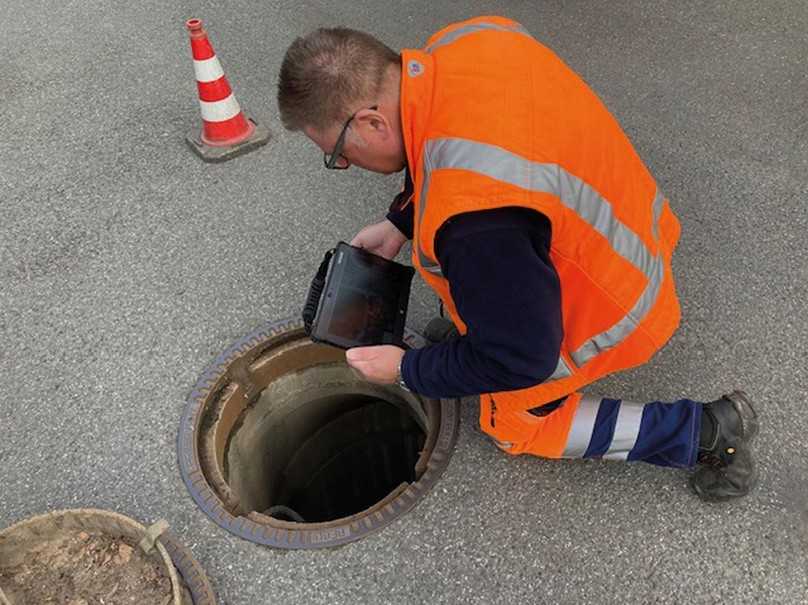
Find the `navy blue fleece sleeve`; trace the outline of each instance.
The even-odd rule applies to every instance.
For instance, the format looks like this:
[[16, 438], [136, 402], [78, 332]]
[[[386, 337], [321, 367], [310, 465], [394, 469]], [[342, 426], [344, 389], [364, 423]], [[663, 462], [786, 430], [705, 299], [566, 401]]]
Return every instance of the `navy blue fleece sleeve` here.
[[401, 210], [395, 211], [392, 210], [387, 213], [386, 218], [392, 222], [399, 231], [407, 237], [407, 239], [412, 239], [414, 226], [413, 204], [411, 203]]
[[436, 239], [438, 259], [460, 314], [469, 329], [466, 335], [451, 341], [407, 352], [402, 363], [402, 375], [407, 385], [416, 392], [433, 397], [453, 397], [525, 388], [540, 383], [553, 373], [557, 365], [562, 333], [559, 279], [549, 258], [550, 223], [543, 215], [524, 209], [507, 208], [459, 215], [443, 226]]
[[412, 239], [414, 227], [414, 213], [412, 201], [413, 189], [413, 183], [408, 169], [405, 173], [405, 182], [403, 190], [398, 194], [392, 203], [386, 218], [392, 222], [400, 232], [405, 235], [408, 239]]

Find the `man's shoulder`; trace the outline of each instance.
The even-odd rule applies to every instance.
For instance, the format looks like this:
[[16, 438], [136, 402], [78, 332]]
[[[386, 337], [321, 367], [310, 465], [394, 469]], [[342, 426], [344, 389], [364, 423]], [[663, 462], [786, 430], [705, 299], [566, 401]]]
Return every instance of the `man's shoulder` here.
[[505, 31], [521, 29], [522, 27], [519, 23], [506, 17], [494, 15], [483, 15], [448, 24], [444, 27], [430, 36], [423, 48], [429, 49], [437, 43], [455, 33], [460, 33], [470, 30], [493, 29], [501, 29]]

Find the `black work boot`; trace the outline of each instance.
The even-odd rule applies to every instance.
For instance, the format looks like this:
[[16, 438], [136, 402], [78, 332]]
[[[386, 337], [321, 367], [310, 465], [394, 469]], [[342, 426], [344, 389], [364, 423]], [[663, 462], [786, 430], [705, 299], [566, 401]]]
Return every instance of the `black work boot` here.
[[690, 477], [690, 485], [698, 496], [705, 501], [723, 501], [744, 496], [749, 493], [756, 483], [757, 475], [751, 449], [751, 442], [758, 431], [757, 415], [748, 396], [742, 391], [736, 390], [716, 401], [704, 404], [702, 420], [702, 426], [696, 472]]
[[437, 344], [458, 337], [459, 333], [453, 322], [443, 317], [435, 317], [429, 321], [423, 332], [423, 337], [432, 344]]

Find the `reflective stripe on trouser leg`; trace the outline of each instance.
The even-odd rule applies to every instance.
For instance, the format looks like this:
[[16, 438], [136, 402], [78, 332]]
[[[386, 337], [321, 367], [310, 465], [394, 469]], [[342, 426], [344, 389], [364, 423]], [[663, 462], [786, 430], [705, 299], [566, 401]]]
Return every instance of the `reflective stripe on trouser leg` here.
[[[498, 397], [496, 402], [489, 396], [481, 397], [481, 428], [495, 440], [498, 447], [511, 454], [529, 454], [546, 458], [558, 458], [562, 457], [568, 433], [582, 397], [580, 393], [574, 393], [567, 396], [561, 405], [546, 416], [537, 417], [522, 409], [517, 402], [510, 402], [507, 396]], [[491, 418], [495, 418], [495, 423], [491, 424]]]
[[583, 457], [589, 446], [594, 429], [601, 401], [601, 399], [589, 396], [582, 396], [579, 404], [577, 408], [567, 436], [566, 444], [561, 457], [568, 458], [579, 458]]
[[645, 405], [627, 401], [584, 396], [577, 412], [570, 429], [563, 457], [574, 458], [600, 458], [626, 461], [638, 438]]
[[629, 461], [642, 461], [663, 466], [688, 468], [694, 464], [700, 425], [701, 404], [688, 400], [682, 400], [672, 403], [653, 402], [644, 404], [605, 398], [600, 400], [589, 443], [582, 457]]
[[691, 468], [696, 462], [701, 425], [702, 403], [687, 399], [682, 399], [674, 402], [652, 402], [645, 404], [638, 438], [629, 455], [629, 461], [639, 461], [667, 467]]
[[513, 409], [505, 397], [497, 397], [498, 403], [489, 396], [481, 416], [481, 426], [495, 441], [498, 447], [512, 454], [526, 453], [547, 458], [603, 458], [617, 460], [627, 460], [637, 440], [643, 416], [644, 405], [631, 402], [595, 397], [574, 393], [566, 397], [559, 407], [547, 415], [538, 417], [520, 409]]
[[617, 460], [627, 460], [637, 440], [643, 415], [644, 405], [607, 398], [598, 399], [590, 398], [591, 407], [587, 410], [589, 415], [584, 415], [583, 409], [575, 419], [565, 450], [567, 457], [598, 458]]
[[600, 458], [631, 461], [641, 461], [662, 466], [689, 468], [695, 463], [699, 437], [702, 403], [690, 400], [680, 400], [672, 403], [652, 402], [646, 404], [587, 396], [577, 392], [566, 397], [562, 405], [547, 416], [537, 417], [516, 407], [519, 402], [509, 402], [507, 397], [500, 397], [497, 405], [490, 396], [481, 397], [481, 427], [496, 441], [501, 449], [512, 454], [528, 454], [548, 458]]
[[605, 459], [618, 460], [626, 461], [637, 440], [643, 415], [644, 405], [623, 400], [621, 401], [618, 415], [612, 435], [611, 442], [607, 451], [601, 456]]

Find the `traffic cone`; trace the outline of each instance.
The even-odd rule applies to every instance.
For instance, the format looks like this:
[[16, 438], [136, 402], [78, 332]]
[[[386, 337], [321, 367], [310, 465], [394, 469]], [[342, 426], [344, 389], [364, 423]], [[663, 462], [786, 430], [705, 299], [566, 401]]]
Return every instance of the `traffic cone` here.
[[230, 87], [200, 19], [189, 19], [186, 23], [189, 33], [202, 118], [202, 127], [194, 130], [185, 138], [191, 147], [205, 162], [222, 162], [252, 150], [267, 143], [270, 137], [269, 130], [243, 113]]

